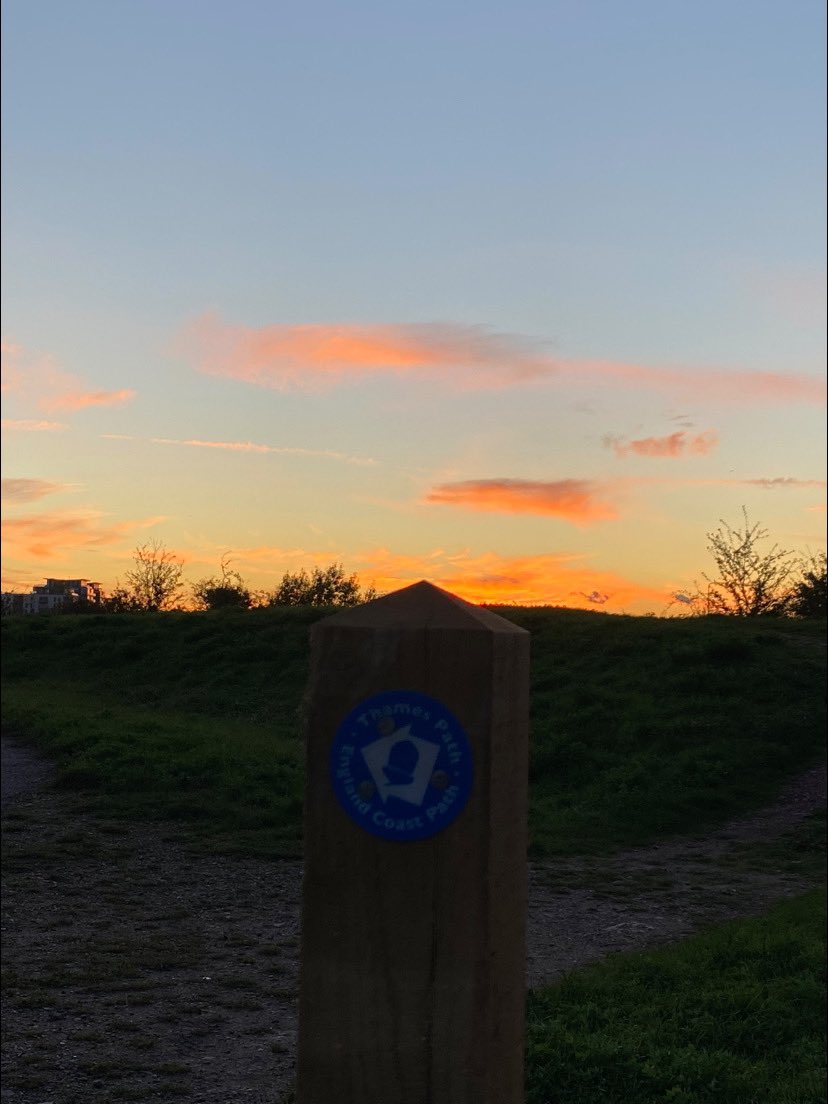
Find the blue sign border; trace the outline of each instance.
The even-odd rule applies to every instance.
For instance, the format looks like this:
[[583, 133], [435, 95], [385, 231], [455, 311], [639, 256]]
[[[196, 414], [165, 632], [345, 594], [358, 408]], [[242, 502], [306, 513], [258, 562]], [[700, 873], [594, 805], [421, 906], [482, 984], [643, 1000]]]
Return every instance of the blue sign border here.
[[340, 723], [332, 744], [329, 763], [332, 788], [342, 809], [362, 829], [385, 840], [408, 841], [429, 838], [449, 826], [466, 806], [473, 784], [473, 755], [467, 736], [453, 714], [439, 701], [414, 690], [383, 691], [360, 702]]

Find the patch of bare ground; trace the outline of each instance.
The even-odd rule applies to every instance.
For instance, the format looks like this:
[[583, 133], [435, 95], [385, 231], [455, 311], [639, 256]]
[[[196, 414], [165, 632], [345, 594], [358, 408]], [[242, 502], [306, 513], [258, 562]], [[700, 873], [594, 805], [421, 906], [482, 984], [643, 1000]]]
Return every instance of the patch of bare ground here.
[[[166, 827], [105, 822], [80, 811], [72, 798], [45, 792], [16, 797], [3, 820], [3, 1104], [104, 1104], [133, 1101], [275, 1104], [290, 1097], [295, 1052], [301, 863], [196, 854]], [[609, 954], [676, 941], [714, 922], [762, 911], [775, 899], [800, 893], [821, 880], [808, 838], [798, 856], [796, 841], [813, 830], [815, 813], [825, 805], [825, 767], [802, 774], [770, 808], [705, 837], [677, 840], [599, 860], [573, 859], [531, 865], [527, 975], [534, 987]]]
[[598, 859], [575, 858], [530, 865], [528, 948], [528, 977], [530, 986], [546, 984], [563, 974], [616, 952], [648, 948], [678, 941], [712, 924], [761, 913], [774, 901], [799, 894], [824, 882], [826, 768], [824, 764], [802, 774], [787, 786], [775, 803], [751, 816], [733, 821], [709, 835], [680, 838]]

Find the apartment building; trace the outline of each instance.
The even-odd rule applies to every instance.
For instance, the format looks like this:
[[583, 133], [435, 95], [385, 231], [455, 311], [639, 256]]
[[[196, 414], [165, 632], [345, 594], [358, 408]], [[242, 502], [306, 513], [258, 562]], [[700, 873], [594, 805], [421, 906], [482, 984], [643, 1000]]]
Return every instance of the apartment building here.
[[22, 594], [7, 591], [2, 594], [3, 612], [28, 614], [53, 612], [70, 605], [87, 604], [101, 605], [102, 597], [100, 584], [86, 579], [61, 579], [47, 578], [45, 584], [33, 587], [31, 592]]

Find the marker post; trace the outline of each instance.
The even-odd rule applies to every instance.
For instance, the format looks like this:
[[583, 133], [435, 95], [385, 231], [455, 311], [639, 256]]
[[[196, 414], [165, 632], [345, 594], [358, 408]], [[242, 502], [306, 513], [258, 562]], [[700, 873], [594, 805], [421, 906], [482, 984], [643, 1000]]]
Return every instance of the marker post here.
[[517, 1104], [523, 1102], [529, 663], [529, 633], [424, 581], [319, 621], [311, 631], [312, 654], [307, 703], [307, 763], [297, 1099], [302, 1104]]

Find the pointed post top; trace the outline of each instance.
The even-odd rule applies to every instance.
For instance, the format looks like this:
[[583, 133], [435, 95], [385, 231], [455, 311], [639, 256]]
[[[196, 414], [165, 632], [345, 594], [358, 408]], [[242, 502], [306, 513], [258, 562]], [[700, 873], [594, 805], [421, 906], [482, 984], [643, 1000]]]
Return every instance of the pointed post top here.
[[494, 633], [508, 633], [525, 634], [526, 630], [499, 615], [481, 607], [475, 606], [424, 579], [359, 606], [351, 607], [317, 622], [317, 626], [368, 628], [411, 629], [426, 628], [488, 631]]

